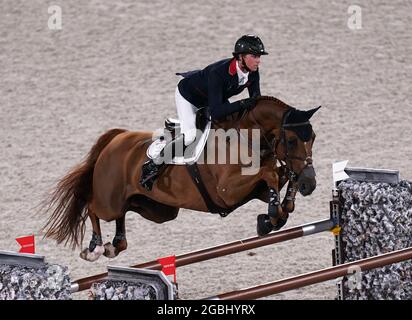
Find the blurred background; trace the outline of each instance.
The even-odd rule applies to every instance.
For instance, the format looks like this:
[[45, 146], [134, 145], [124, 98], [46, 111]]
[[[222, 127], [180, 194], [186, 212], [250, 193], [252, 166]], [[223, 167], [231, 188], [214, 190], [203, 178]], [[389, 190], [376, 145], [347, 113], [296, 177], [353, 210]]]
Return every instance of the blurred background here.
[[[34, 233], [36, 237], [36, 252], [46, 256], [46, 261], [68, 266], [73, 279], [105, 271], [107, 264], [130, 265], [168, 255], [178, 254], [256, 235], [256, 216], [267, 211], [267, 205], [257, 200], [250, 202], [223, 219], [216, 215], [182, 209], [176, 220], [160, 226], [145, 220], [136, 213], [129, 212], [126, 220], [129, 248], [112, 261], [103, 257], [93, 264], [79, 259], [80, 249], [72, 250], [42, 237], [40, 229], [48, 216], [34, 214], [38, 205], [66, 172], [82, 160], [100, 135], [110, 128], [118, 127], [130, 130], [153, 130], [161, 127], [166, 116], [176, 116], [174, 91], [179, 79], [174, 73], [202, 68], [215, 61], [230, 57], [235, 42], [242, 34], [255, 33], [261, 38], [269, 55], [263, 56], [260, 69], [262, 94], [274, 96], [297, 108], [307, 109], [322, 105], [321, 109], [311, 120], [317, 136], [313, 151], [318, 187], [309, 198], [297, 197], [296, 208], [286, 227], [328, 218], [332, 184], [332, 162], [349, 159], [348, 166], [399, 169], [402, 179], [412, 180], [412, 117], [410, 81], [412, 70], [412, 6], [410, 1], [282, 1], [249, 1], [223, 2], [215, 0], [193, 1], [173, 0], [169, 1], [69, 0], [52, 2], [61, 8], [62, 24], [60, 31], [48, 29], [50, 1], [0, 0], [0, 250], [18, 251], [16, 237]], [[177, 278], [182, 299], [195, 299], [275, 280], [331, 266], [332, 234], [320, 234], [177, 269]], [[277, 295], [266, 299], [334, 299], [337, 291], [334, 280]], [[361, 28], [355, 30], [347, 25], [354, 13], [347, 9], [356, 4], [361, 10]], [[112, 241], [115, 224], [102, 222], [103, 242]], [[91, 230], [88, 224], [84, 246], [88, 245]], [[86, 293], [76, 293], [74, 299], [87, 299]]]

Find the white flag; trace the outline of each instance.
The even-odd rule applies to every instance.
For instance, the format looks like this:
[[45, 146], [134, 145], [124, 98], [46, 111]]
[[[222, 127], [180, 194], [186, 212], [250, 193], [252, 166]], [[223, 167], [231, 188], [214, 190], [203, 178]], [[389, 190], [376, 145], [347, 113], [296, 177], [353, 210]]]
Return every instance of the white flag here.
[[348, 178], [350, 178], [344, 170], [348, 162], [348, 160], [344, 160], [346, 161], [342, 161], [333, 163], [333, 180], [334, 184], [338, 181], [344, 180]]

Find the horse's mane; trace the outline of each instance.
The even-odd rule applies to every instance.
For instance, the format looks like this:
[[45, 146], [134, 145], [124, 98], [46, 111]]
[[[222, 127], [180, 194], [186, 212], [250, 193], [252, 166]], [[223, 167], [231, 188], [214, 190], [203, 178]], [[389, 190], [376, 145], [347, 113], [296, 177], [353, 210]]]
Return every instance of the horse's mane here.
[[258, 97], [257, 98], [257, 102], [262, 101], [260, 100], [268, 101], [272, 101], [278, 105], [287, 108], [291, 108], [291, 106], [276, 98], [272, 96], [260, 96]]
[[[255, 98], [258, 104], [259, 101], [270, 101], [274, 102], [275, 106], [273, 107], [280, 107], [285, 109], [289, 109], [293, 107], [276, 98], [272, 96], [259, 96]], [[218, 122], [225, 123], [236, 123], [242, 120], [247, 113], [248, 115], [248, 111], [244, 112], [245, 111], [242, 111], [234, 113], [222, 121], [218, 121]], [[215, 124], [217, 122], [213, 121], [214, 125]], [[217, 126], [220, 127], [222, 126]]]

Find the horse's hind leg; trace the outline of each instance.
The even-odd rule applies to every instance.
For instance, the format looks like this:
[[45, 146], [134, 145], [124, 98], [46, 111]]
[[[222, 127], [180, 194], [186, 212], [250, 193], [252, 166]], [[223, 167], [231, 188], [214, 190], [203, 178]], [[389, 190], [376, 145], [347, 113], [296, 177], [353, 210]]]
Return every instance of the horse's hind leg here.
[[80, 253], [80, 257], [85, 260], [93, 262], [97, 260], [104, 252], [104, 247], [102, 244], [102, 240], [101, 233], [100, 224], [99, 220], [89, 206], [88, 210], [88, 214], [91, 221], [93, 230], [92, 237], [88, 248], [86, 248]]
[[108, 242], [104, 245], [104, 255], [109, 258], [113, 258], [117, 256], [121, 251], [126, 250], [127, 246], [126, 234], [125, 225], [125, 214], [120, 218], [116, 219], [116, 233], [114, 238], [113, 239], [112, 243]]

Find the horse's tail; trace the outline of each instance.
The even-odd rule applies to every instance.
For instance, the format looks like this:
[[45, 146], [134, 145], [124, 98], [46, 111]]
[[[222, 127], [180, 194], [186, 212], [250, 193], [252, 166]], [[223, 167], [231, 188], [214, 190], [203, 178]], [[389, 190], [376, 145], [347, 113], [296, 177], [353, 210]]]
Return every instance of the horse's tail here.
[[101, 152], [110, 142], [115, 136], [126, 131], [122, 129], [112, 129], [101, 136], [92, 148], [84, 161], [73, 169], [64, 177], [60, 181], [48, 200], [44, 205], [47, 207], [47, 211], [53, 210], [50, 217], [42, 230], [45, 231], [45, 236], [57, 240], [58, 244], [65, 241], [65, 245], [69, 243], [73, 249], [82, 243], [84, 237], [86, 225], [85, 225], [88, 214], [88, 204], [91, 200], [92, 192], [93, 175], [95, 164]]

